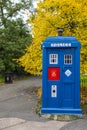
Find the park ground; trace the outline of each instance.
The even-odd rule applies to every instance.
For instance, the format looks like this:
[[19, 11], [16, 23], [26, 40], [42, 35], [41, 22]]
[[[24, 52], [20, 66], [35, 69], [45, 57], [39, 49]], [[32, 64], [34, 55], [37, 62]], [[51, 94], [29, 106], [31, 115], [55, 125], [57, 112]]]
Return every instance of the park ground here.
[[84, 117], [84, 118], [72, 121], [61, 121], [49, 120], [45, 118], [41, 117], [38, 115], [37, 115], [35, 111], [36, 109], [38, 99], [37, 94], [36, 92], [39, 87], [41, 87], [41, 77], [35, 77], [30, 76], [29, 78], [23, 80], [15, 81], [11, 84], [4, 84], [0, 85], [0, 130], [48, 130], [46, 129], [51, 130], [87, 130], [87, 116]]

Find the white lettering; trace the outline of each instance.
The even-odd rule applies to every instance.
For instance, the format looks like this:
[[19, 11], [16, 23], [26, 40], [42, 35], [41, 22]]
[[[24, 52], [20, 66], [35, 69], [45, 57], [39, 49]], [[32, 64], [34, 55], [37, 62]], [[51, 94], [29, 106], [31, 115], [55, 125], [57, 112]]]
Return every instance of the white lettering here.
[[71, 43], [51, 43], [51, 47], [71, 47]]
[[71, 47], [71, 43], [69, 43], [69, 47]]
[[54, 47], [54, 44], [51, 44], [51, 47]]

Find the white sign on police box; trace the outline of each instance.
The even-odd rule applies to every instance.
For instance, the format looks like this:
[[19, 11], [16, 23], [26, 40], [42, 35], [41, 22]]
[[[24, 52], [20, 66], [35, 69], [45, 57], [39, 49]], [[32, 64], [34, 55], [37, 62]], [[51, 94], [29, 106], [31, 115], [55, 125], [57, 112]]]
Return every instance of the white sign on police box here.
[[71, 47], [71, 43], [51, 43], [51, 47]]
[[51, 97], [56, 98], [57, 96], [57, 86], [56, 85], [52, 85], [51, 92]]

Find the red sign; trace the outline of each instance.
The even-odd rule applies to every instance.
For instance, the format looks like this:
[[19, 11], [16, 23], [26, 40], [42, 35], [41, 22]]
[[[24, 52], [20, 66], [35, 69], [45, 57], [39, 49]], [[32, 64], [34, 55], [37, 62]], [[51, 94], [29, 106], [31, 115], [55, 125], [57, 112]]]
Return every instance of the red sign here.
[[60, 80], [60, 68], [56, 67], [49, 67], [48, 70], [48, 80]]

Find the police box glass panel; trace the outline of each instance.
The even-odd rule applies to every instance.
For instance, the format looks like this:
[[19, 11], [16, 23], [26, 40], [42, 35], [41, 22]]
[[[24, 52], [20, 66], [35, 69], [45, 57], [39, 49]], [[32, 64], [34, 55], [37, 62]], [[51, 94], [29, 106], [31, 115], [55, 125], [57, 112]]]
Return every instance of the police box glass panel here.
[[72, 55], [70, 54], [65, 54], [64, 57], [64, 64], [68, 64], [66, 65], [72, 64]]
[[58, 54], [50, 54], [49, 57], [49, 63], [52, 64], [58, 64]]

